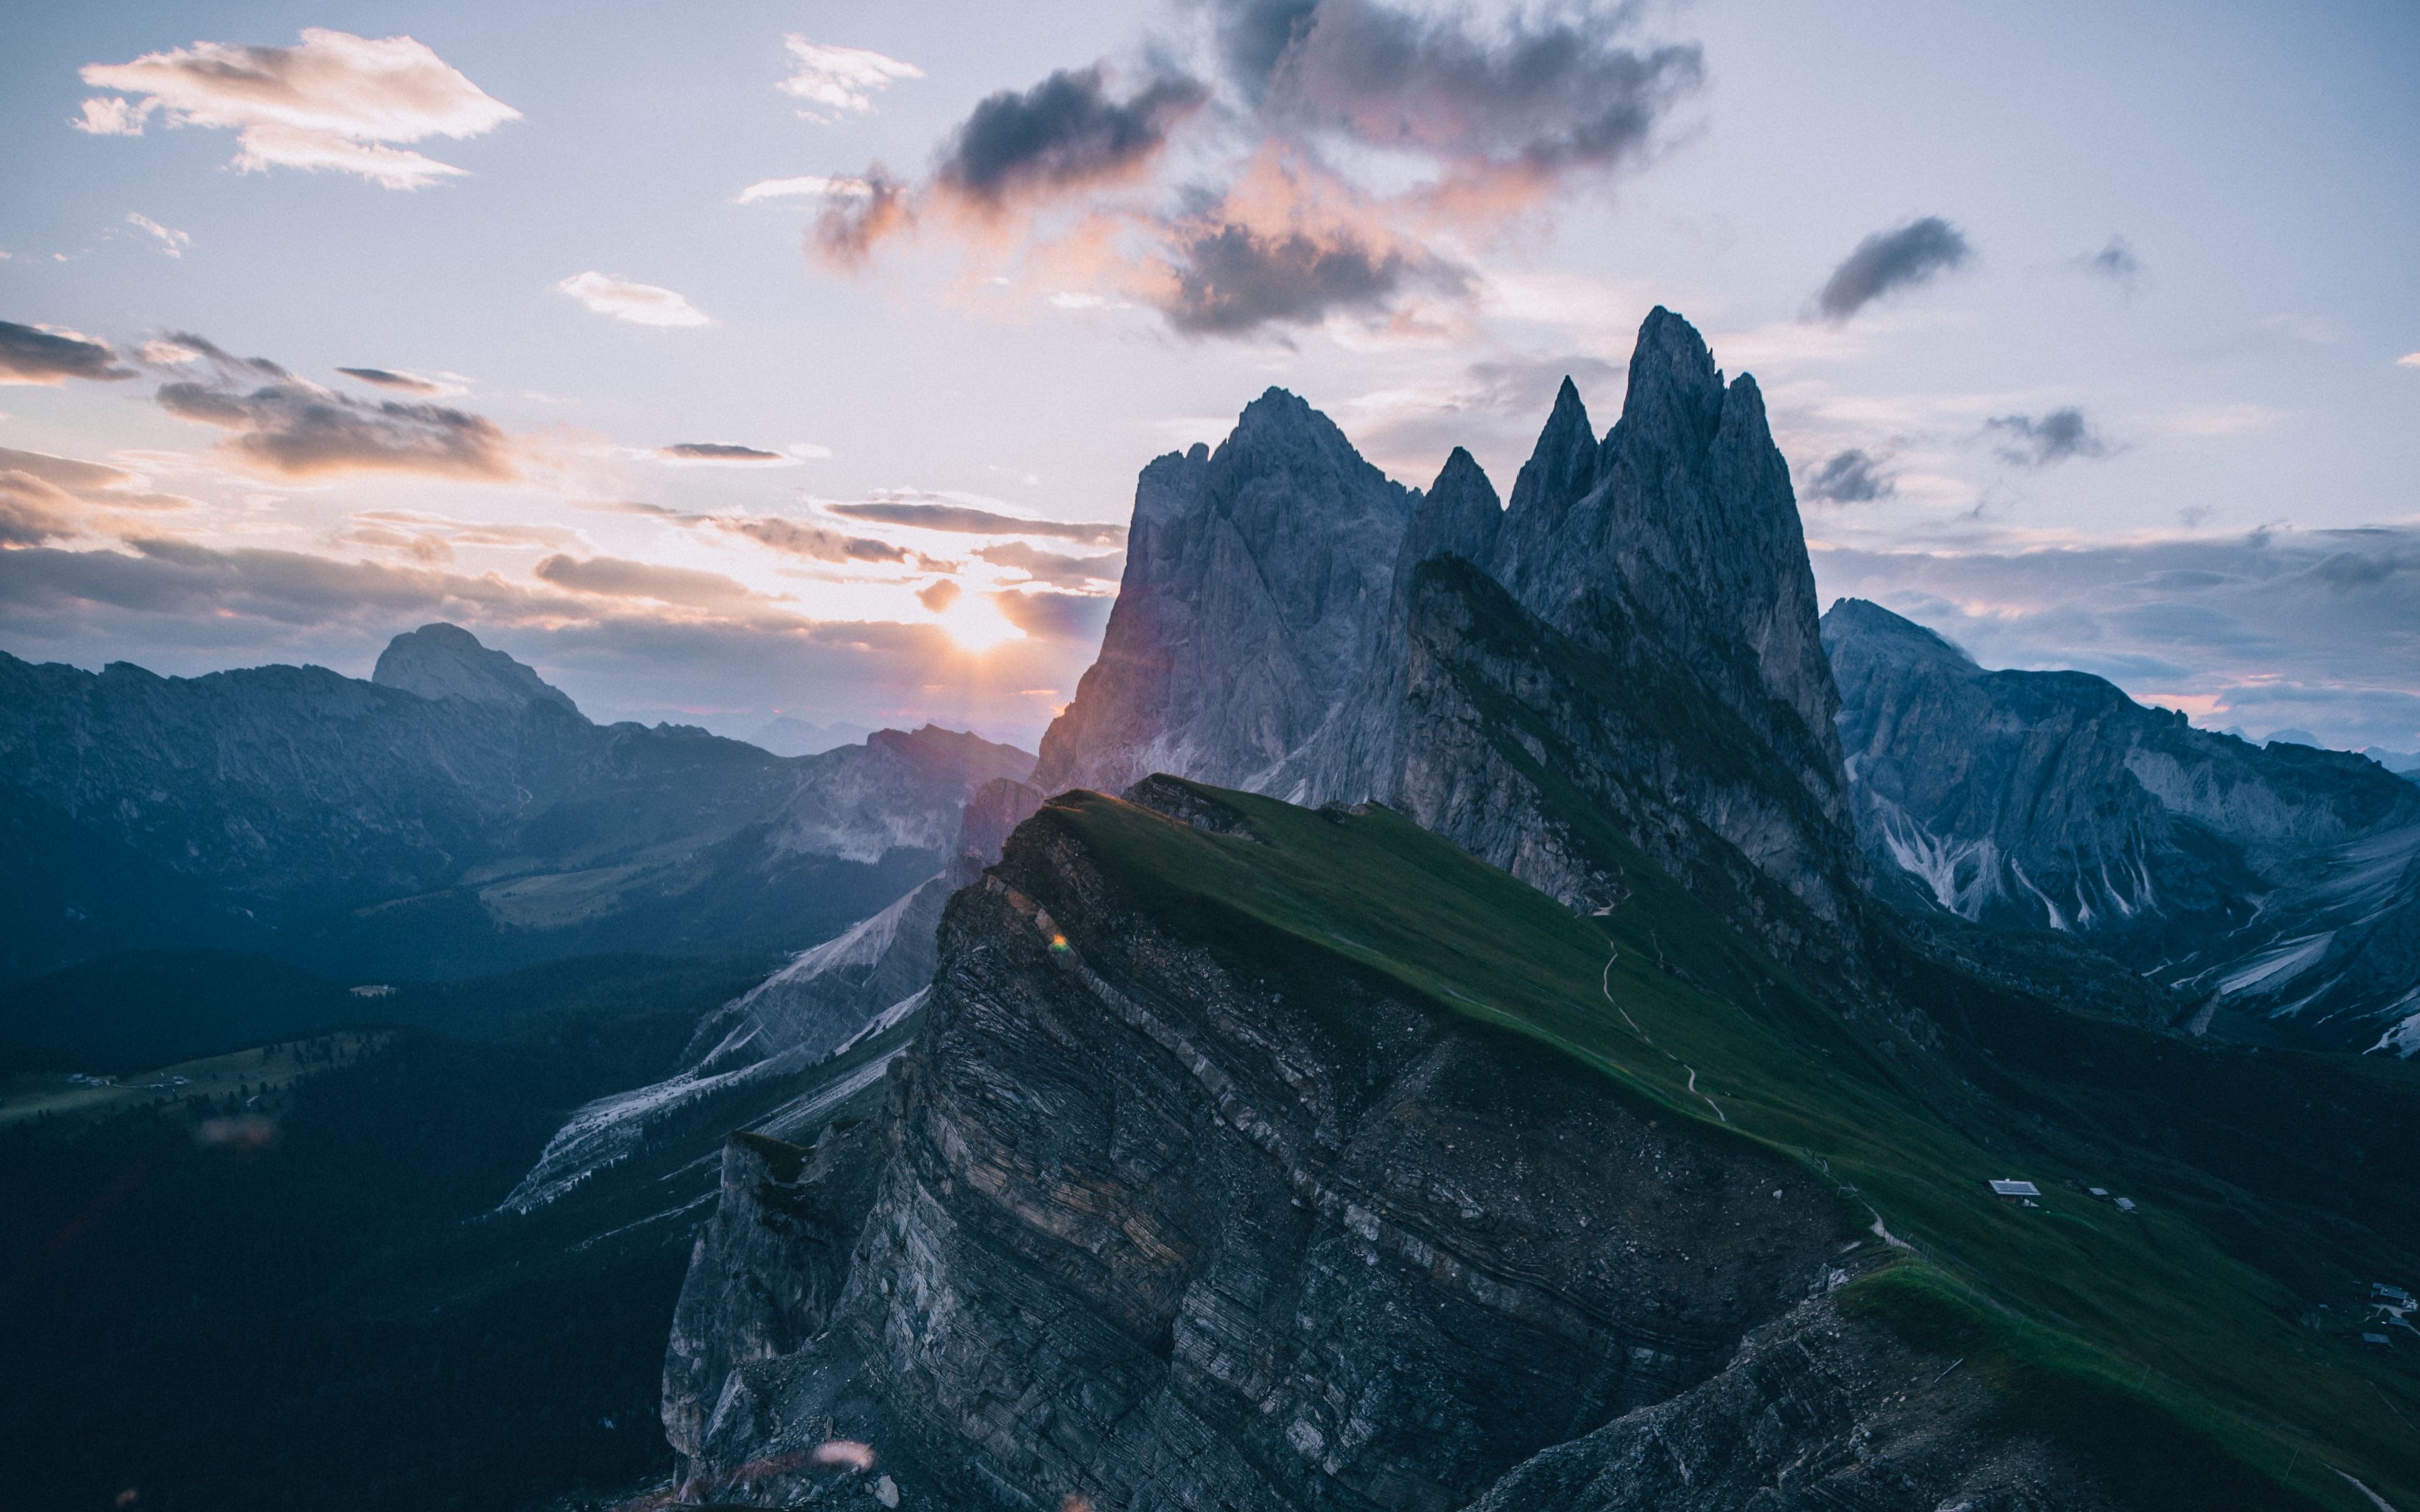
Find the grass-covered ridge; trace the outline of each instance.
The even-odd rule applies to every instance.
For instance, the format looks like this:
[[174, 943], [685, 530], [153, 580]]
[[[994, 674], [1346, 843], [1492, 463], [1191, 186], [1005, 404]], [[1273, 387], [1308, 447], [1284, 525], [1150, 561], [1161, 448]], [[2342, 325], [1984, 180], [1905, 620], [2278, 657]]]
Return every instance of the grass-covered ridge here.
[[[1265, 798], [1189, 785], [1198, 798], [1238, 814], [1253, 838], [1213, 833], [1094, 793], [1053, 799], [1048, 822], [1068, 825], [1137, 906], [1248, 966], [1313, 949], [1354, 963], [1448, 1009], [1545, 1041], [1600, 1069], [1629, 1093], [1726, 1134], [1756, 1139], [1817, 1167], [1915, 1248], [1906, 1259], [1859, 1283], [1848, 1304], [1922, 1340], [1950, 1341], [2050, 1429], [2099, 1453], [2118, 1482], [2151, 1504], [2373, 1508], [2341, 1470], [2410, 1512], [2420, 1503], [2420, 1383], [2404, 1355], [2375, 1356], [2296, 1323], [2311, 1302], [2206, 1223], [2208, 1180], [2198, 1208], [2129, 1179], [2163, 1168], [2091, 1132], [2045, 1128], [2022, 1105], [1867, 1047], [1885, 1038], [1860, 1036], [1633, 850], [1621, 867], [1633, 894], [1606, 918], [1582, 918], [1384, 809], [1314, 812]], [[2288, 1205], [2225, 1187], [2227, 1209], [2273, 1244], [2335, 1255], [2348, 1242]], [[2058, 1185], [2067, 1179], [2129, 1186], [2143, 1211], [2131, 1216]], [[2041, 1183], [2039, 1211], [1993, 1202], [1984, 1180], [2014, 1174]], [[2365, 1237], [2364, 1257], [2409, 1252]]]

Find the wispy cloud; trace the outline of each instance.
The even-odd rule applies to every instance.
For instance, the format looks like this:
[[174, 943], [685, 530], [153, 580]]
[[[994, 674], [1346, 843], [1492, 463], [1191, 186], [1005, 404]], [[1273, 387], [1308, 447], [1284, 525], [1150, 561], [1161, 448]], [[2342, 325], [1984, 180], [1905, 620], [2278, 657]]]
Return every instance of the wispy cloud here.
[[220, 449], [252, 470], [294, 479], [356, 471], [395, 471], [481, 481], [503, 481], [516, 476], [509, 442], [501, 429], [485, 417], [448, 406], [395, 400], [363, 401], [302, 379], [266, 358], [238, 358], [198, 334], [176, 332], [168, 338], [176, 348], [208, 363], [208, 376], [164, 382], [155, 396], [161, 409], [179, 418], [210, 425], [229, 433]]
[[643, 598], [694, 608], [721, 608], [760, 596], [729, 577], [701, 570], [606, 557], [581, 559], [559, 553], [541, 560], [533, 570], [539, 579], [573, 592], [610, 597]]
[[736, 199], [736, 203], [745, 205], [775, 199], [803, 197], [855, 199], [869, 197], [875, 189], [865, 178], [853, 177], [805, 176], [759, 181], [744, 188]]
[[335, 371], [358, 381], [376, 387], [435, 397], [455, 395], [466, 392], [462, 382], [449, 381], [398, 370], [372, 367], [337, 367]]
[[136, 377], [135, 369], [122, 364], [112, 347], [76, 333], [0, 320], [0, 384], [57, 386], [70, 378], [114, 382]]
[[661, 447], [657, 455], [665, 460], [729, 464], [773, 465], [794, 464], [797, 459], [783, 454], [738, 444], [705, 442], [681, 442]]
[[372, 39], [327, 28], [305, 28], [292, 48], [197, 41], [190, 48], [148, 54], [123, 64], [89, 64], [81, 70], [85, 84], [122, 94], [85, 100], [76, 128], [99, 135], [140, 136], [150, 115], [161, 112], [168, 124], [238, 131], [236, 168], [251, 172], [277, 166], [351, 173], [392, 189], [418, 189], [466, 171], [393, 144], [479, 135], [520, 113], [492, 99], [425, 45], [407, 36]]
[[577, 300], [589, 311], [636, 324], [663, 328], [708, 326], [715, 322], [676, 291], [589, 270], [564, 279], [556, 286], [557, 290]]
[[2415, 368], [2420, 368], [2420, 351], [2414, 351], [2397, 359], [2397, 364]]
[[165, 255], [172, 258], [181, 258], [183, 251], [192, 243], [189, 233], [168, 227], [137, 212], [128, 212], [126, 223], [159, 241]]
[[1834, 270], [1815, 298], [1816, 309], [1823, 317], [1837, 322], [1846, 320], [1873, 301], [1898, 289], [1922, 284], [1968, 261], [1972, 252], [1964, 236], [1947, 221], [1933, 215], [1865, 238]]
[[799, 34], [785, 35], [784, 47], [790, 55], [793, 71], [777, 85], [782, 91], [804, 102], [798, 112], [802, 117], [826, 125], [844, 116], [868, 113], [874, 109], [873, 96], [899, 80], [923, 78], [923, 70], [911, 64], [874, 51], [813, 41]]
[[879, 499], [874, 501], [823, 503], [826, 512], [843, 517], [949, 532], [1003, 536], [1019, 535], [1063, 539], [1096, 545], [1123, 545], [1126, 529], [1120, 524], [1029, 518], [956, 503]]
[[2084, 270], [2131, 290], [2140, 283], [2145, 273], [2144, 266], [2123, 236], [2113, 235], [2102, 249], [2077, 259]]

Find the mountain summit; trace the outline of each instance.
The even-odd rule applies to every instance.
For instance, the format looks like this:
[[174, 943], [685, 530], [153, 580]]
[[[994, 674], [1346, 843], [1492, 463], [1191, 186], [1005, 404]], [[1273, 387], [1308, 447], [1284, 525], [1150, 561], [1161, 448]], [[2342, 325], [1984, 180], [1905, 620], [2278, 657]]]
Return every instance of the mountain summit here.
[[1617, 896], [1628, 846], [1725, 900], [1730, 916], [1785, 948], [1855, 907], [1859, 866], [1834, 720], [1838, 703], [1818, 630], [1815, 590], [1788, 473], [1751, 378], [1727, 381], [1694, 328], [1660, 306], [1642, 324], [1621, 421], [1601, 439], [1567, 378], [1506, 506], [1469, 454], [1456, 450], [1425, 495], [1398, 488], [1360, 458], [1332, 423], [1276, 389], [1248, 408], [1225, 444], [1152, 462], [1139, 484], [1128, 566], [1098, 660], [1044, 741], [1038, 784], [1115, 790], [1157, 770], [1306, 803], [1377, 799], [1567, 903]]
[[542, 680], [535, 671], [501, 650], [486, 647], [471, 632], [442, 621], [396, 636], [379, 657], [371, 680], [375, 685], [397, 688], [432, 701], [455, 697], [472, 702], [523, 705], [535, 702], [552, 702], [574, 714], [580, 712], [570, 697]]

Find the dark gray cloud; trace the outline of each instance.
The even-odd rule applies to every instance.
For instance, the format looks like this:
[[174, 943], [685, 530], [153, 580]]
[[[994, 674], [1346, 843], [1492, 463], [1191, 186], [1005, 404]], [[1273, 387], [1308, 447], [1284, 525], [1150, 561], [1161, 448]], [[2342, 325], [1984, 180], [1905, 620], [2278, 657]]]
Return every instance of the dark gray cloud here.
[[1118, 524], [1025, 518], [973, 507], [950, 503], [878, 499], [874, 501], [823, 504], [825, 511], [843, 517], [957, 533], [1036, 536], [1069, 540], [1093, 545], [1120, 545], [1125, 538], [1125, 527]]
[[2103, 248], [2080, 259], [2082, 266], [2087, 270], [2130, 289], [2138, 284], [2144, 273], [2143, 266], [2123, 237], [2113, 235]]
[[1536, 172], [1611, 165], [1646, 148], [1660, 119], [1704, 76], [1700, 50], [1691, 44], [1637, 49], [1623, 42], [1633, 16], [1626, 6], [1587, 11], [1567, 19], [1516, 19], [1491, 36], [1473, 32], [1457, 17], [1418, 14], [1365, 0], [1235, 0], [1219, 8], [1220, 55], [1241, 92], [1283, 124], [1338, 134], [1376, 147], [1415, 149], [1451, 162]]
[[1408, 285], [1419, 282], [1459, 288], [1465, 278], [1457, 270], [1395, 250], [1374, 251], [1347, 233], [1317, 239], [1301, 231], [1269, 234], [1230, 222], [1182, 238], [1171, 264], [1176, 283], [1159, 307], [1173, 329], [1189, 335], [1242, 335], [1271, 324], [1313, 325], [1335, 311], [1379, 311]]
[[1067, 588], [1081, 588], [1091, 584], [1118, 582], [1124, 569], [1125, 554], [1116, 552], [1089, 557], [1076, 557], [1043, 551], [1019, 541], [978, 548], [973, 554], [982, 561], [1027, 573], [1034, 581]]
[[731, 578], [705, 571], [607, 557], [578, 559], [559, 553], [541, 560], [534, 570], [538, 579], [573, 592], [620, 598], [643, 598], [694, 608], [726, 608], [758, 596]]
[[1113, 601], [1109, 595], [1089, 595], [1046, 591], [999, 593], [992, 595], [993, 601], [1010, 622], [1031, 636], [1047, 640], [1075, 642], [1090, 647], [1097, 644]]
[[1003, 90], [981, 100], [957, 130], [934, 177], [941, 190], [985, 211], [998, 211], [1014, 199], [1051, 194], [1129, 177], [1147, 165], [1164, 147], [1171, 128], [1205, 103], [1209, 92], [1200, 82], [1181, 75], [1162, 75], [1125, 100], [1112, 100], [1102, 69], [1060, 69], [1027, 91]]
[[1896, 229], [1869, 236], [1835, 270], [1815, 299], [1819, 314], [1834, 321], [1845, 320], [1874, 300], [1897, 288], [1917, 285], [1967, 261], [1972, 252], [1962, 234], [1942, 217], [1926, 217]]
[[2315, 732], [2332, 748], [2411, 749], [2420, 745], [2420, 527], [2354, 531], [2264, 531], [2234, 537], [2044, 547], [1986, 537], [1958, 549], [1870, 551], [1819, 542], [1811, 551], [1824, 598], [1846, 594], [1871, 598], [1951, 638], [1988, 667], [2082, 670], [2108, 677], [2135, 696], [2187, 706], [2205, 728], [2242, 727], [2257, 734], [2290, 726]]
[[374, 367], [338, 367], [335, 371], [367, 384], [405, 392], [433, 395], [446, 393], [445, 386], [408, 374]]
[[2041, 468], [2071, 457], [2095, 457], [2106, 455], [2112, 448], [2093, 430], [2078, 408], [2065, 407], [2036, 417], [2022, 415], [1996, 416], [1986, 423], [1986, 433], [1999, 439], [1995, 450], [2002, 458], [2019, 466]]
[[712, 521], [717, 527], [755, 541], [770, 548], [793, 556], [827, 562], [906, 563], [910, 554], [899, 547], [876, 539], [850, 536], [813, 524], [774, 517], [714, 517]]
[[751, 462], [786, 461], [790, 459], [781, 454], [743, 445], [725, 443], [685, 442], [672, 444], [660, 449], [660, 455], [675, 459]]
[[1870, 502], [1895, 493], [1895, 481], [1882, 471], [1881, 461], [1861, 449], [1852, 448], [1836, 453], [1808, 475], [1802, 492], [1808, 499], [1834, 503]]
[[104, 344], [47, 332], [35, 327], [0, 320], [0, 384], [56, 385], [69, 378], [114, 381], [136, 377], [135, 370], [120, 363], [116, 353]]

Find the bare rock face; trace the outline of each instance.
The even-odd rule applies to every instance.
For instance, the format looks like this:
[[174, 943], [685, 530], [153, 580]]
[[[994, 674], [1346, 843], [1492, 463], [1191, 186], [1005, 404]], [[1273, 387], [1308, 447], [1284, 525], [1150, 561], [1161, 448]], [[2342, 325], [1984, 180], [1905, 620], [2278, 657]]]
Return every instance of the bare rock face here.
[[1469, 455], [1457, 450], [1426, 494], [1390, 505], [1339, 434], [1288, 395], [1259, 400], [1218, 455], [1156, 461], [1140, 486], [1127, 572], [1098, 662], [1045, 741], [1037, 784], [1114, 787], [1156, 770], [1305, 802], [1381, 800], [1566, 902], [1600, 904], [1618, 892], [1625, 843], [1720, 897], [1728, 916], [1785, 953], [1854, 933], [1863, 877], [1834, 723], [1839, 702], [1820, 640], [1813, 582], [1790, 483], [1752, 378], [1726, 382], [1688, 323], [1659, 308], [1642, 325], [1621, 421], [1600, 440], [1568, 380], [1505, 507]]
[[[863, 1504], [876, 1484], [847, 1458], [867, 1445], [907, 1506], [1315, 1509], [1876, 1507], [2106, 1505], [2085, 1474], [2050, 1448], [2010, 1439], [1991, 1392], [1831, 1306], [1867, 1217], [1777, 1153], [1621, 1097], [1600, 1074], [1539, 1043], [1435, 1010], [1332, 958], [1269, 964], [1183, 940], [1116, 884], [1057, 804], [1020, 827], [1001, 864], [951, 902], [922, 1035], [892, 1072], [889, 1113], [800, 1152], [734, 1144], [722, 1208], [698, 1245], [668, 1361], [664, 1412], [687, 1500], [767, 1505]], [[1233, 834], [1241, 818], [1196, 792], [1145, 782], [1133, 795], [1181, 823]], [[854, 1225], [845, 1280], [834, 1294], [830, 1237]]]
[[1096, 665], [1085, 674], [1074, 702], [1046, 736], [1033, 781], [1048, 793], [1078, 785], [1112, 793], [1156, 770], [1179, 772], [1223, 785], [1259, 788], [1289, 755], [1320, 736], [1359, 698], [1389, 594], [1395, 554], [1414, 497], [1364, 461], [1332, 424], [1295, 396], [1273, 388], [1249, 406], [1216, 454], [1202, 446], [1150, 463], [1139, 482], [1124, 579]]
[[1901, 902], [2003, 928], [2047, 930], [2090, 944], [2172, 991], [2196, 1031], [2219, 1017], [2269, 1019], [2265, 1031], [2320, 1047], [2420, 1052], [2420, 791], [2365, 757], [2275, 742], [2266, 747], [2192, 728], [2181, 714], [2135, 704], [2112, 684], [2082, 672], [1987, 671], [1946, 640], [1872, 604], [1849, 598], [1829, 610], [1823, 629], [1845, 700], [1839, 726], [1850, 753], [1861, 841]]
[[577, 707], [569, 698], [503, 651], [483, 646], [471, 633], [450, 624], [435, 623], [395, 637], [379, 657], [370, 681], [377, 686], [395, 687], [428, 700], [457, 698], [471, 702], [519, 705], [543, 700], [577, 714]]
[[[711, 1381], [692, 1372], [665, 1403], [697, 1494], [775, 1501], [816, 1484], [807, 1468], [735, 1487], [733, 1472], [811, 1451], [822, 1437], [874, 1442], [908, 1495], [965, 1505], [986, 1485], [1046, 1506], [1071, 1493], [1114, 1506], [1457, 1506], [1529, 1454], [1709, 1377], [1746, 1330], [1804, 1298], [1855, 1226], [1791, 1164], [1745, 1146], [1717, 1146], [1610, 1096], [1604, 1079], [1546, 1049], [1397, 997], [1353, 975], [1289, 975], [1280, 995], [1126, 908], [1048, 808], [1018, 831], [1001, 866], [954, 900], [942, 928], [942, 956], [876, 1197], [836, 1307], [814, 1341]], [[741, 1230], [709, 1239], [691, 1280], [731, 1271]]]

